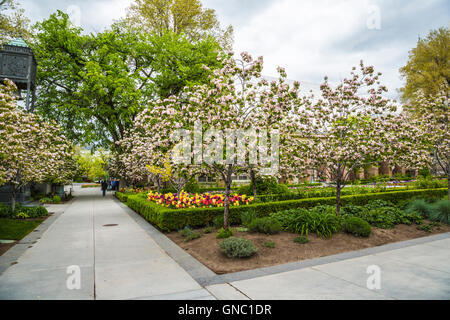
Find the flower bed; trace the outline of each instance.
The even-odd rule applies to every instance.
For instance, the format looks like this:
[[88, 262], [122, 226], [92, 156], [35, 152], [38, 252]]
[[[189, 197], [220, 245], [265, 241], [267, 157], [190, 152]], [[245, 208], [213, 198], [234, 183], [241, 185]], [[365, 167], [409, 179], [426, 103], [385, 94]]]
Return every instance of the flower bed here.
[[[171, 193], [165, 194], [155, 193], [150, 191], [147, 196], [147, 200], [155, 203], [167, 208], [174, 209], [199, 208], [206, 208], [223, 207], [225, 202], [225, 198], [224, 194], [211, 194], [207, 193], [201, 194], [195, 194], [195, 195], [182, 191], [180, 195]], [[255, 199], [244, 195], [235, 194], [229, 197], [230, 206], [234, 206], [247, 205]]]
[[[210, 224], [216, 216], [223, 215], [224, 207], [188, 208], [172, 209], [147, 200], [144, 194], [128, 195], [126, 204], [132, 209], [143, 216], [146, 220], [165, 231], [169, 231], [178, 230], [186, 226], [199, 227]], [[230, 223], [240, 223], [241, 215], [244, 212], [253, 210], [259, 218], [267, 216], [271, 213], [296, 208], [309, 208], [323, 204], [334, 205], [336, 201], [335, 197], [323, 197], [321, 198], [313, 198], [294, 200], [259, 203], [255, 203], [242, 206], [230, 206]], [[357, 205], [365, 205], [369, 201], [378, 199], [392, 202], [394, 204], [400, 201], [419, 197], [432, 198], [441, 198], [447, 194], [447, 188], [442, 188], [438, 189], [410, 190], [401, 191], [363, 194], [342, 196], [341, 199], [342, 205], [350, 204]]]

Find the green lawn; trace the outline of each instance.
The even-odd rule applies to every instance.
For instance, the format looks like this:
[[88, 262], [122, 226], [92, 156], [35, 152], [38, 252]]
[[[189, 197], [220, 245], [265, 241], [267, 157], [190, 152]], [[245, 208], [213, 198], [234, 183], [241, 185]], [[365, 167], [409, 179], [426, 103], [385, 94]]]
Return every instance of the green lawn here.
[[19, 240], [23, 238], [40, 224], [44, 219], [38, 219], [31, 221], [27, 221], [16, 219], [12, 219], [2, 218], [0, 221], [0, 239], [5, 240]]

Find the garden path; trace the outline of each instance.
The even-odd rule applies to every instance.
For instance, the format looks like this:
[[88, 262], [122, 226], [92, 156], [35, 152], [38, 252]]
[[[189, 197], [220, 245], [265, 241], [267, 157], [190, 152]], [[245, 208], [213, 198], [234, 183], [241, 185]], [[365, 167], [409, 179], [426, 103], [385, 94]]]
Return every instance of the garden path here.
[[[204, 289], [151, 238], [123, 209], [110, 192], [103, 199], [99, 188], [82, 189], [79, 185], [74, 188], [75, 199], [70, 204], [49, 206], [49, 211], [59, 211], [57, 217], [35, 243], [30, 243], [26, 251], [0, 277], [0, 299], [213, 299], [209, 292]], [[0, 259], [8, 259], [9, 250]], [[79, 290], [77, 279], [78, 269], [80, 275]], [[28, 236], [20, 242], [27, 243]]]

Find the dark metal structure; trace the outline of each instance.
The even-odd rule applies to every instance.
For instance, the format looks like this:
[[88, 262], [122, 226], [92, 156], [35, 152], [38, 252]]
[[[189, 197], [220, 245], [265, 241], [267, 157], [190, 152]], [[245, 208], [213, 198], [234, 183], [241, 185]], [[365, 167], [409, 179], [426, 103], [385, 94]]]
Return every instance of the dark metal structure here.
[[32, 50], [22, 38], [18, 38], [0, 47], [0, 82], [8, 79], [15, 83], [20, 90], [26, 90], [26, 100], [25, 104], [28, 112], [32, 112], [34, 108], [36, 84], [35, 86], [37, 63]]

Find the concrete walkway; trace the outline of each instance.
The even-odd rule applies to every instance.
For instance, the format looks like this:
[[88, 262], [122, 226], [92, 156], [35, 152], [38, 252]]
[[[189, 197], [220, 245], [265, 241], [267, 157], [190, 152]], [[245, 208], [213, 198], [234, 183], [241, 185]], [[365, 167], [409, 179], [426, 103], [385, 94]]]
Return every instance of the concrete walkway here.
[[[36, 243], [19, 257], [16, 264], [9, 267], [0, 277], [0, 299], [197, 299], [212, 299], [213, 297], [204, 289], [183, 269], [160, 248], [152, 239], [112, 198], [111, 192], [104, 199], [98, 189], [82, 189], [78, 187], [75, 191], [76, 198], [44, 233]], [[66, 284], [69, 275], [67, 268], [72, 265], [81, 267], [81, 288], [69, 290]], [[49, 210], [56, 210], [54, 206]]]
[[[450, 299], [450, 234], [444, 234], [347, 253], [271, 267], [224, 275], [217, 275], [202, 265], [134, 212], [113, 198], [110, 192], [104, 199], [98, 189], [83, 189], [75, 187], [76, 200], [69, 204], [49, 206], [49, 210], [56, 213], [38, 227], [39, 231], [31, 233], [0, 258], [0, 299], [172, 299], [176, 300], [199, 299], [221, 299], [225, 300], [272, 299]], [[69, 266], [79, 266], [81, 273], [81, 288], [69, 290], [67, 280], [73, 276], [67, 272]], [[367, 289], [367, 279], [372, 275], [367, 273], [368, 266], [377, 266], [380, 271], [380, 289]]]

